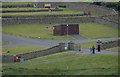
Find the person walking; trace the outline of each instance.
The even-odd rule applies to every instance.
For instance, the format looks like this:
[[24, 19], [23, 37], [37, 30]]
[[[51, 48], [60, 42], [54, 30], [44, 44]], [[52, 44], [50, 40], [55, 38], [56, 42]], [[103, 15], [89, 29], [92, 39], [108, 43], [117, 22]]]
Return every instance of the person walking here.
[[92, 49], [93, 52], [91, 53], [95, 54], [95, 48], [93, 44]]

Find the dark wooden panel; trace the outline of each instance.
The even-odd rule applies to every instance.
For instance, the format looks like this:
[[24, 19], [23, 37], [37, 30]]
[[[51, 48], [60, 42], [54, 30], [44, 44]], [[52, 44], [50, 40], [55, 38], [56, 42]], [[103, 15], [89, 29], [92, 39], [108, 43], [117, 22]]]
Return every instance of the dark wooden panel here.
[[63, 24], [59, 25], [56, 25], [54, 31], [53, 31], [55, 36], [60, 35], [67, 35], [67, 28], [68, 28], [68, 34], [70, 35], [75, 34], [79, 34], [79, 24], [69, 24], [68, 27], [67, 27], [67, 24]]

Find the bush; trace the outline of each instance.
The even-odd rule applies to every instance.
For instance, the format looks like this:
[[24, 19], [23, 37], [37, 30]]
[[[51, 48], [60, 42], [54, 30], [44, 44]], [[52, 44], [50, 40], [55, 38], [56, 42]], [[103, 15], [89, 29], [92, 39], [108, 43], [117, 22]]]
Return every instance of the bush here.
[[59, 7], [66, 8], [66, 5], [59, 5]]

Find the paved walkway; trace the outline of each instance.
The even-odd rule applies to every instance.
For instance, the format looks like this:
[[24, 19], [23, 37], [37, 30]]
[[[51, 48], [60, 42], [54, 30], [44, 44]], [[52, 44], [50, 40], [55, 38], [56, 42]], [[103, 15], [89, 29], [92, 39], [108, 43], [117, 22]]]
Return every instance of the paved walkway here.
[[[105, 50], [101, 50], [100, 54], [120, 54], [120, 52], [110, 51]], [[83, 48], [81, 48], [81, 51], [80, 51], [77, 49], [75, 49], [75, 51], [79, 51], [80, 53], [89, 53], [89, 49]], [[96, 53], [98, 53], [96, 49], [95, 52]]]
[[71, 37], [76, 39], [77, 40], [86, 40], [84, 39], [88, 40], [89, 39], [81, 35], [68, 35]]
[[[8, 46], [13, 46], [26, 45], [30, 45], [44, 47], [51, 47], [56, 45], [61, 42], [67, 42], [67, 40], [59, 40], [45, 39], [34, 38], [22, 37], [18, 36], [10, 35], [3, 33], [2, 36], [2, 41], [7, 43], [4, 45], [3, 46], [3, 47]], [[72, 41], [77, 44], [78, 43], [88, 42], [92, 41], [96, 41], [99, 39], [83, 39], [79, 40], [70, 40], [68, 41]], [[120, 39], [120, 37], [114, 37], [110, 38], [100, 38], [100, 40], [113, 40]]]

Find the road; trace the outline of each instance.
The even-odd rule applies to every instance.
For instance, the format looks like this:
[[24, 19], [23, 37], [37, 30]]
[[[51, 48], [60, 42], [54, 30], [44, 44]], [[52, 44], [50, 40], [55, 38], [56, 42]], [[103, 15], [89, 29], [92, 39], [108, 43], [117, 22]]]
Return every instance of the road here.
[[[3, 45], [3, 47], [8, 46], [15, 46], [26, 45], [30, 45], [44, 47], [51, 47], [56, 45], [61, 42], [68, 42], [65, 40], [58, 40], [46, 39], [32, 38], [17, 36], [11, 35], [3, 33], [2, 34], [2, 41], [6, 43], [7, 44]], [[78, 43], [88, 42], [92, 41], [96, 41], [99, 39], [86, 39], [88, 38], [84, 39], [82, 38], [83, 39], [71, 40], [68, 41], [72, 41], [77, 44]], [[111, 38], [98, 38], [102, 41], [103, 40], [113, 40], [120, 39], [120, 37], [113, 37]]]

